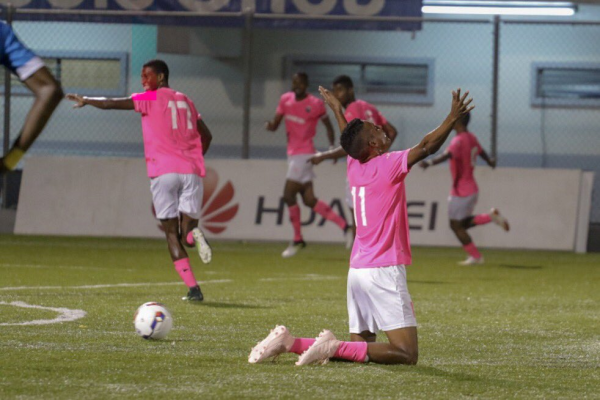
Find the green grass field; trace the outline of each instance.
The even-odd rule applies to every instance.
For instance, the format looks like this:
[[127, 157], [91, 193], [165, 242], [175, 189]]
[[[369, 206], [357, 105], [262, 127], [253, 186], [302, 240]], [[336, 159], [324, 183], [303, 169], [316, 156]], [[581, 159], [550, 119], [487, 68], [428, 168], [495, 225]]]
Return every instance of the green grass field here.
[[[163, 241], [147, 240], [0, 236], [0, 399], [57, 398], [63, 399], [150, 398], [178, 399], [249, 398], [402, 398], [406, 399], [527, 398], [600, 398], [600, 255], [577, 255], [569, 253], [484, 250], [486, 266], [460, 267], [455, 264], [465, 256], [460, 249], [414, 248], [414, 263], [407, 276], [419, 323], [420, 359], [416, 367], [331, 362], [324, 366], [295, 367], [296, 355], [284, 355], [275, 363], [251, 365], [246, 361], [251, 347], [277, 324], [285, 324], [295, 336], [316, 336], [323, 327], [333, 330], [340, 339], [348, 339], [345, 290], [348, 253], [339, 245], [311, 245], [294, 259], [284, 260], [279, 256], [285, 244], [214, 243], [213, 263], [204, 267], [197, 258], [191, 258], [206, 298], [203, 304], [190, 304], [179, 300], [186, 290], [172, 267]], [[175, 325], [167, 340], [146, 342], [135, 334], [131, 317], [138, 306], [147, 301], [163, 301], [173, 313]], [[44, 325], [13, 325], [27, 321], [56, 318], [56, 311], [16, 307], [11, 302], [84, 310], [88, 315], [76, 321]]]

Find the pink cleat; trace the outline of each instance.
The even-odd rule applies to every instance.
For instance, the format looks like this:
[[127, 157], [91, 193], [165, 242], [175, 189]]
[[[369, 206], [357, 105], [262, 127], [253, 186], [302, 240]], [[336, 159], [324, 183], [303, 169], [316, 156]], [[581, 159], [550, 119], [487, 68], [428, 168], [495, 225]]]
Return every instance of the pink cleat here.
[[490, 216], [493, 222], [501, 227], [506, 231], [510, 231], [510, 227], [507, 220], [500, 213], [498, 209], [492, 208], [490, 212]]
[[281, 326], [277, 325], [270, 333], [267, 337], [253, 348], [248, 359], [249, 363], [257, 363], [272, 357], [276, 357], [273, 361], [281, 354], [289, 351], [293, 345], [295, 340], [285, 326]]
[[323, 365], [328, 363], [329, 359], [334, 356], [341, 343], [330, 330], [323, 330], [316, 339], [313, 345], [306, 350], [299, 358], [295, 365], [300, 366], [315, 363]]

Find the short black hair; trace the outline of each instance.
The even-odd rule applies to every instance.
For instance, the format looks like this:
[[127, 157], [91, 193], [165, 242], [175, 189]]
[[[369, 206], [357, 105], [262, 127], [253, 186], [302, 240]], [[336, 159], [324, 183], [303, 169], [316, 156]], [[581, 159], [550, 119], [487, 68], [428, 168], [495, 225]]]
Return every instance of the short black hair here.
[[156, 74], [161, 74], [161, 72], [164, 76], [166, 81], [168, 82], [169, 76], [169, 69], [165, 61], [158, 59], [154, 59], [147, 62], [143, 65], [143, 68], [149, 67], [153, 69]]
[[300, 71], [293, 74], [301, 78], [305, 83], [308, 87], [309, 82], [309, 78], [307, 73], [302, 71]]
[[364, 144], [360, 137], [360, 134], [364, 126], [364, 122], [357, 118], [351, 121], [347, 125], [341, 134], [340, 143], [345, 152], [350, 156], [355, 159], [359, 159], [363, 150]]
[[339, 84], [343, 85], [346, 89], [350, 89], [354, 87], [352, 79], [347, 75], [340, 75], [335, 78], [333, 82], [333, 85], [337, 85]]
[[465, 114], [460, 118], [459, 117], [459, 121], [466, 127], [468, 126], [470, 119], [470, 112], [469, 112]]

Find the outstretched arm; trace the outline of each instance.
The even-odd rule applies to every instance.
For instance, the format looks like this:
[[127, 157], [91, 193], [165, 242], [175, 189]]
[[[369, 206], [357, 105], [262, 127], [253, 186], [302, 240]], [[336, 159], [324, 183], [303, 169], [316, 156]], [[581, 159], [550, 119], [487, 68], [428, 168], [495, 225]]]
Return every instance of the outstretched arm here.
[[480, 156], [491, 168], [495, 168], [496, 166], [496, 159], [494, 158], [489, 157], [489, 156], [482, 148], [480, 155]]
[[93, 98], [82, 96], [75, 94], [67, 94], [66, 98], [74, 102], [73, 108], [81, 108], [87, 105], [90, 105], [97, 108], [105, 110], [111, 109], [128, 110], [134, 110], [134, 103], [132, 97], [124, 98], [105, 98], [101, 97], [97, 98]]
[[315, 165], [317, 165], [323, 161], [329, 159], [337, 160], [339, 158], [347, 156], [347, 154], [341, 146], [335, 148], [328, 151], [318, 153], [311, 157], [308, 161], [309, 162]]
[[267, 121], [265, 125], [265, 128], [269, 131], [273, 132], [277, 130], [283, 118], [282, 114], [277, 113], [271, 121]]
[[438, 151], [446, 140], [452, 130], [455, 123], [461, 116], [471, 111], [475, 106], [469, 106], [473, 99], [467, 100], [468, 92], [461, 96], [461, 91], [459, 88], [456, 92], [452, 91], [452, 104], [450, 113], [438, 128], [424, 136], [419, 144], [410, 149], [407, 160], [409, 168], [430, 155]]
[[197, 128], [201, 138], [202, 147], [204, 156], [207, 152], [210, 146], [210, 144], [212, 140], [212, 133], [204, 122], [203, 120], [199, 119], [197, 121]]
[[429, 161], [425, 160], [420, 162], [419, 166], [426, 170], [428, 167], [436, 165], [442, 163], [451, 158], [451, 153], [446, 151], [446, 152], [435, 157], [431, 160]]

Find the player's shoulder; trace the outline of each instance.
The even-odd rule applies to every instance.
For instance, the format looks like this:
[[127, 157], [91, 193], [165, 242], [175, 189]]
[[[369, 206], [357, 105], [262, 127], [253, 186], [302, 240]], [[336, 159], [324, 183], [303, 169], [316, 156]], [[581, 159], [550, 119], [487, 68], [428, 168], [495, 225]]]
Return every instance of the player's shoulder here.
[[324, 104], [324, 101], [320, 98], [314, 95], [309, 93], [308, 96], [308, 97], [312, 103], [319, 104]]
[[282, 101], [286, 101], [289, 100], [295, 96], [294, 92], [290, 91], [283, 93], [280, 98]]

